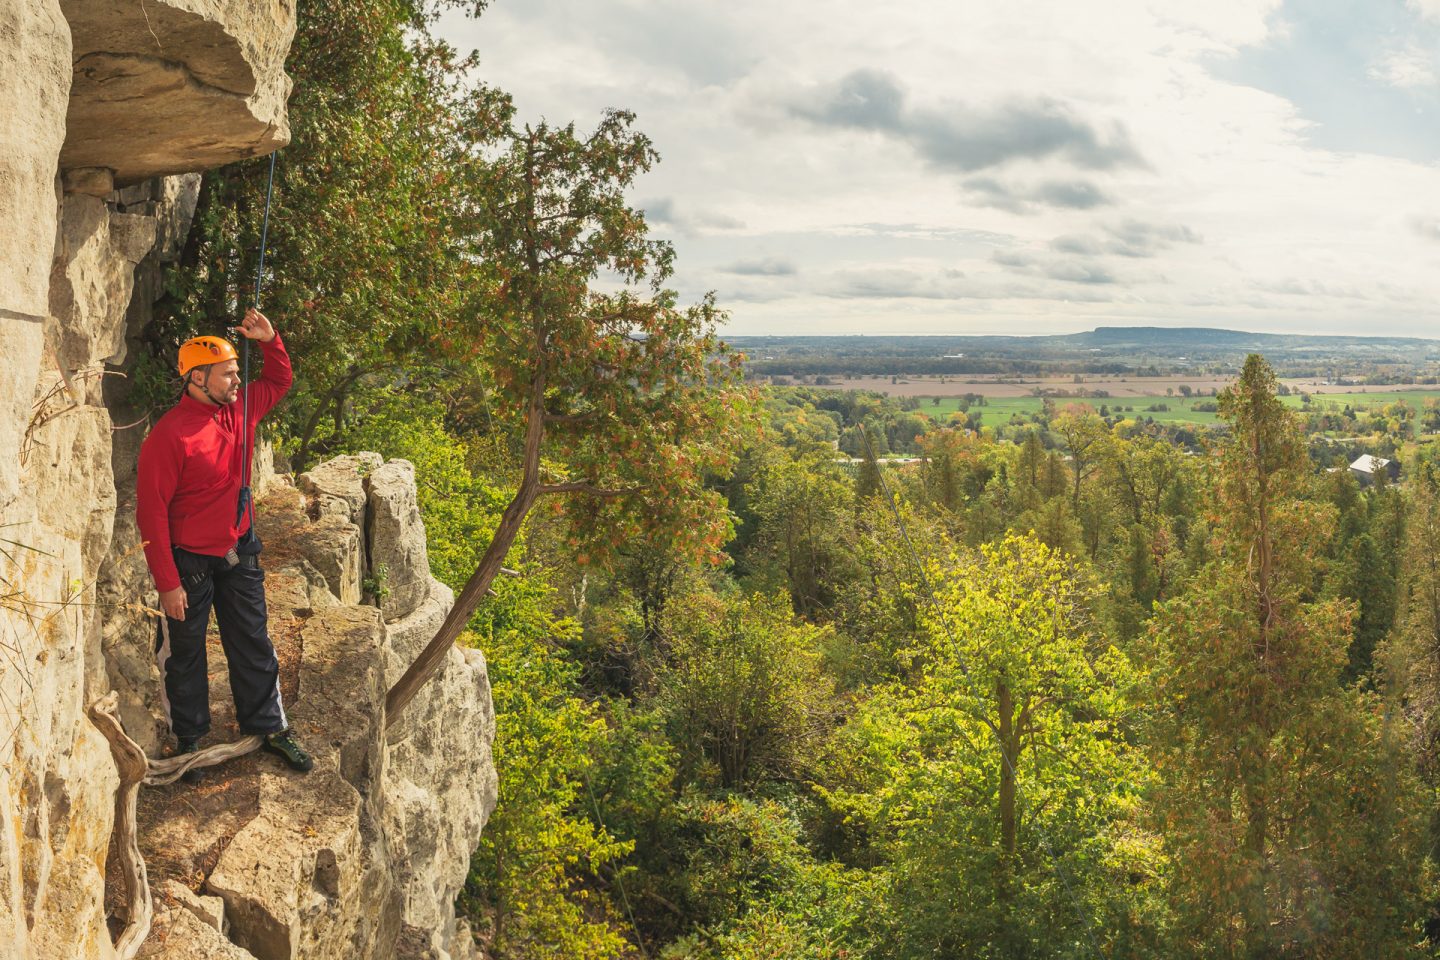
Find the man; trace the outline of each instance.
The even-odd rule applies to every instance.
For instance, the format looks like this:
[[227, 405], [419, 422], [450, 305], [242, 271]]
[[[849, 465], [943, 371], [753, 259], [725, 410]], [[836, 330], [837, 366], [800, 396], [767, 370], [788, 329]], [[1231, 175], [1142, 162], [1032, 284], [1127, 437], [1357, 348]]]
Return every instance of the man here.
[[[235, 348], [221, 337], [197, 337], [180, 346], [178, 367], [186, 386], [178, 403], [161, 417], [142, 444], [138, 466], [137, 517], [147, 560], [167, 622], [157, 638], [157, 658], [164, 681], [163, 701], [180, 753], [194, 752], [210, 727], [206, 635], [212, 604], [228, 665], [237, 723], [244, 734], [264, 735], [264, 748], [281, 756], [291, 768], [308, 772], [313, 761], [289, 732], [278, 685], [278, 664], [268, 632], [259, 539], [253, 534], [250, 504], [238, 502], [257, 423], [287, 393], [293, 378], [288, 354], [268, 318], [251, 308], [235, 331], [259, 344], [265, 362], [259, 380], [242, 385]], [[184, 774], [187, 782], [198, 782], [202, 772], [196, 768]], [[241, 414], [248, 405], [248, 423]]]

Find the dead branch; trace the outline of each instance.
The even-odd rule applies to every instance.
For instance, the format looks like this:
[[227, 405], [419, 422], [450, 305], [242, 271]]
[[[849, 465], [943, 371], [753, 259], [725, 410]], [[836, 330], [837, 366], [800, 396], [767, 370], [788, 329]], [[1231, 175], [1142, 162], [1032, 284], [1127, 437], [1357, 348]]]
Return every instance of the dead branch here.
[[115, 828], [117, 832], [117, 846], [125, 885], [128, 908], [127, 923], [116, 945], [116, 955], [123, 960], [133, 960], [148, 935], [153, 919], [153, 903], [148, 884], [145, 864], [139, 848], [136, 823], [138, 790], [148, 768], [146, 757], [138, 745], [126, 735], [117, 715], [118, 693], [112, 692], [92, 703], [87, 712], [91, 720], [107, 740], [120, 777], [115, 803]]
[[115, 953], [119, 960], [134, 960], [151, 929], [154, 909], [144, 861], [138, 844], [137, 801], [140, 784], [160, 785], [172, 782], [189, 769], [212, 766], [253, 751], [261, 745], [262, 737], [250, 736], [233, 743], [216, 745], [197, 752], [159, 760], [151, 760], [126, 733], [118, 716], [118, 694], [113, 691], [89, 705], [87, 715], [108, 742], [120, 779], [115, 802], [115, 825], [117, 845], [126, 891], [128, 918], [126, 926], [115, 946]]

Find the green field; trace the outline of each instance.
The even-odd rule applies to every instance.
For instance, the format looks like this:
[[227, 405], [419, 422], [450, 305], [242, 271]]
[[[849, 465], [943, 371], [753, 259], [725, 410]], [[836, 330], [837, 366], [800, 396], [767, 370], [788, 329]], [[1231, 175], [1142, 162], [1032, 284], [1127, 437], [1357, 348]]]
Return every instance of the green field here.
[[[1057, 409], [1071, 403], [1085, 403], [1098, 411], [1103, 404], [1112, 415], [1122, 415], [1128, 418], [1153, 418], [1156, 422], [1206, 424], [1218, 422], [1216, 412], [1192, 409], [1195, 404], [1213, 404], [1216, 398], [1151, 396], [1114, 398], [1054, 398]], [[1311, 409], [1343, 409], [1347, 405], [1358, 411], [1403, 400], [1415, 411], [1420, 411], [1426, 398], [1440, 398], [1440, 389], [1343, 394], [1335, 393], [1312, 395]], [[972, 404], [971, 410], [982, 413], [984, 426], [1002, 426], [1008, 424], [1013, 414], [1028, 417], [1042, 410], [1043, 400], [1039, 396], [1020, 397], [988, 397], [978, 407]], [[932, 398], [921, 397], [919, 411], [943, 421], [960, 408], [961, 397]], [[1297, 410], [1303, 406], [1299, 394], [1282, 397], [1283, 402]], [[1169, 410], [1150, 410], [1146, 408], [1159, 405], [1167, 406]]]

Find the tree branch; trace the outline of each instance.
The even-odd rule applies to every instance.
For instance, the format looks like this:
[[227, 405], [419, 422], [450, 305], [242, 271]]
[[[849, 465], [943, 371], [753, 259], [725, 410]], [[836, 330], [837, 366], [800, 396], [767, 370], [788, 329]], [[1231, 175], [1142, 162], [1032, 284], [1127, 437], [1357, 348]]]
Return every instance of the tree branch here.
[[543, 418], [547, 424], [579, 424], [591, 422], [600, 416], [600, 410], [593, 410], [586, 413], [562, 415], [545, 413]]
[[540, 495], [574, 492], [580, 492], [595, 496], [606, 497], [620, 497], [642, 492], [648, 488], [639, 486], [622, 488], [604, 488], [587, 481], [577, 481], [555, 484], [545, 484], [540, 486], [539, 491]]

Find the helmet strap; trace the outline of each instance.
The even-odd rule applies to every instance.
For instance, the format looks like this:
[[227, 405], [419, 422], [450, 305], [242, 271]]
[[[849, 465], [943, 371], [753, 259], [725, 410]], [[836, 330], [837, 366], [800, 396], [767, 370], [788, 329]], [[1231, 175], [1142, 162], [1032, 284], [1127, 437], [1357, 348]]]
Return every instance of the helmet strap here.
[[187, 382], [189, 386], [196, 386], [211, 402], [217, 406], [223, 406], [224, 404], [217, 400], [208, 388], [208, 382], [213, 366], [207, 365], [200, 383], [196, 384], [187, 372]]

